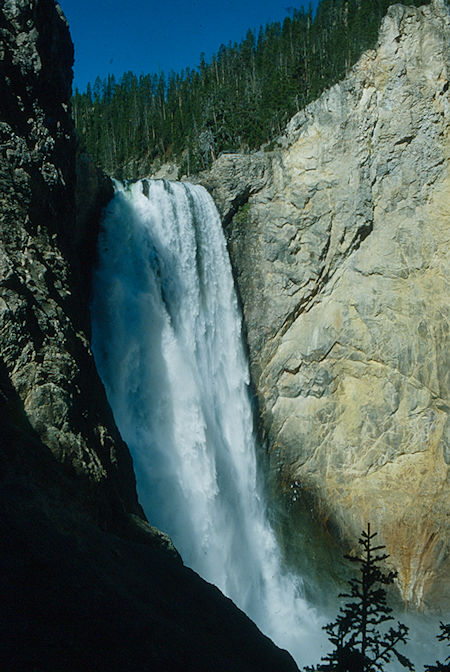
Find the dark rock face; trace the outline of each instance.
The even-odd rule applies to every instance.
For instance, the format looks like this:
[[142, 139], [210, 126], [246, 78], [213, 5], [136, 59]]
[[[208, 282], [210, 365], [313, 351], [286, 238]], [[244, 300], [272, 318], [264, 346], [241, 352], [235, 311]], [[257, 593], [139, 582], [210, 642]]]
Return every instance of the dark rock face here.
[[297, 670], [290, 656], [273, 645], [230, 601], [184, 566], [168, 538], [147, 523], [137, 499], [131, 457], [116, 428], [90, 350], [89, 294], [100, 210], [113, 193], [111, 183], [81, 154], [76, 161], [76, 143], [69, 108], [72, 75], [73, 49], [67, 24], [54, 0], [5, 0], [0, 7], [0, 505], [2, 512], [0, 519], [0, 667], [11, 672], [38, 670], [224, 670]]
[[[89, 267], [95, 244], [96, 231], [91, 218], [99, 211], [88, 188], [82, 196], [83, 210], [76, 219], [75, 189], [76, 175], [74, 131], [69, 111], [73, 49], [67, 24], [52, 0], [39, 2], [6, 2], [1, 12], [1, 81], [0, 212], [2, 227], [0, 242], [1, 257], [0, 278], [0, 356], [10, 381], [22, 403], [29, 423], [43, 442], [66, 467], [82, 477], [83, 487], [80, 494], [88, 504], [89, 512], [105, 526], [117, 524], [117, 511], [139, 514], [130, 457], [113, 424], [102, 386], [98, 379], [89, 346], [89, 316], [88, 311]], [[88, 175], [84, 161], [78, 174]]]

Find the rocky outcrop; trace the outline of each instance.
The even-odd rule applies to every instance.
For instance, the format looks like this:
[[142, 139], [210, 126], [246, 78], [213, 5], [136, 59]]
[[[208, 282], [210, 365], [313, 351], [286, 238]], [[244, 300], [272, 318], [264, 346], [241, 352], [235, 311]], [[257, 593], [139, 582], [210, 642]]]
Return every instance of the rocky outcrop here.
[[91, 265], [95, 255], [99, 211], [111, 195], [111, 183], [81, 154], [76, 164], [76, 147], [69, 107], [73, 54], [67, 23], [54, 0], [5, 0], [0, 7], [0, 504], [0, 578], [2, 601], [0, 637], [0, 668], [14, 672], [34, 670], [165, 670], [297, 670], [294, 660], [260, 633], [256, 626], [221, 593], [184, 566], [168, 538], [148, 524], [138, 503], [130, 455], [116, 428], [90, 351], [89, 298]]
[[221, 158], [202, 180], [211, 190], [227, 222], [239, 206], [226, 231], [246, 324], [252, 372], [270, 452], [271, 465], [285, 491], [300, 503], [313, 501], [321, 519], [356, 547], [356, 538], [369, 519], [389, 551], [405, 601], [417, 605], [444, 603], [449, 567], [448, 335], [449, 133], [448, 65], [449, 9], [442, 0], [420, 8], [393, 5], [383, 23], [377, 49], [365, 53], [346, 78], [293, 118], [273, 151]]

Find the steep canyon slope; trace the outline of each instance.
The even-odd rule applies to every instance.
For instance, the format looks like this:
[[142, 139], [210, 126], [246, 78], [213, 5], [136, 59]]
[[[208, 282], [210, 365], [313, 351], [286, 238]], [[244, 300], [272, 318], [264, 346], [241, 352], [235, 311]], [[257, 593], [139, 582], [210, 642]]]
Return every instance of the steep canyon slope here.
[[369, 519], [388, 549], [405, 602], [418, 606], [448, 603], [450, 493], [448, 479], [448, 320], [449, 274], [448, 251], [450, 214], [448, 69], [449, 65], [449, 7], [441, 0], [421, 8], [392, 6], [383, 22], [377, 48], [364, 54], [348, 76], [291, 120], [284, 134], [262, 152], [221, 156], [201, 181], [210, 189], [222, 213], [246, 323], [252, 376], [258, 397], [262, 426], [269, 445], [271, 467], [283, 490], [296, 498], [298, 506], [314, 504], [316, 514], [341, 538], [355, 547], [358, 534]]
[[76, 165], [76, 144], [70, 112], [73, 52], [67, 24], [55, 0], [6, 0], [0, 4], [0, 511], [0, 668], [13, 672], [35, 670], [212, 670], [297, 670], [291, 656], [274, 646], [232, 602], [184, 566], [169, 539], [148, 525], [137, 499], [131, 457], [116, 428], [90, 352], [89, 288], [100, 210], [112, 193], [110, 181], [102, 177], [82, 155]]

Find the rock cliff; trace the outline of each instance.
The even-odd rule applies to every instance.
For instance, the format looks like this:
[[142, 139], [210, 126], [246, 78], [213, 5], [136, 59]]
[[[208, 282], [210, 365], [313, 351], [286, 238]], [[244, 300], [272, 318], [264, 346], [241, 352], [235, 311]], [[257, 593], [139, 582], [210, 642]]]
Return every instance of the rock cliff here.
[[[5, 2], [0, 16], [2, 34], [1, 91], [0, 217], [2, 221], [0, 283], [0, 347], [1, 365], [22, 403], [27, 420], [43, 442], [68, 469], [79, 475], [93, 514], [107, 526], [118, 511], [139, 514], [130, 457], [111, 420], [102, 386], [98, 379], [89, 346], [89, 266], [96, 240], [96, 231], [87, 211], [75, 217], [75, 138], [68, 106], [71, 93], [71, 72], [73, 49], [67, 25], [52, 1], [31, 3]], [[106, 481], [113, 486], [104, 488]]]
[[386, 545], [405, 601], [417, 605], [445, 603], [448, 598], [449, 545], [448, 342], [449, 132], [448, 68], [449, 64], [449, 7], [441, 0], [420, 8], [392, 6], [383, 22], [377, 48], [364, 54], [346, 78], [293, 118], [272, 149], [248, 155], [223, 155], [201, 180], [211, 191], [222, 212], [246, 324], [252, 374], [270, 453], [270, 465], [282, 487], [298, 504], [314, 502], [316, 512], [335, 534], [356, 547], [356, 537], [369, 519]]
[[14, 672], [36, 670], [204, 670], [297, 670], [292, 658], [263, 636], [250, 620], [212, 586], [184, 567], [169, 539], [147, 523], [138, 502], [130, 455], [116, 428], [90, 352], [89, 300], [91, 264], [94, 258], [100, 210], [112, 194], [111, 185], [81, 154], [76, 163], [76, 146], [69, 106], [72, 76], [73, 49], [66, 20], [53, 0], [5, 0], [0, 7], [0, 509], [0, 589], [2, 598], [0, 637], [0, 668]]

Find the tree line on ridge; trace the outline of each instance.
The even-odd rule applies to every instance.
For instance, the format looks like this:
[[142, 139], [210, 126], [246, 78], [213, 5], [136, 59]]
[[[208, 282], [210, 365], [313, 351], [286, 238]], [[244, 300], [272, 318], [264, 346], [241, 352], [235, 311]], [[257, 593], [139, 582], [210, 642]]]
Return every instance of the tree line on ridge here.
[[[201, 54], [198, 68], [184, 70], [180, 73], [136, 75], [128, 71], [117, 81], [113, 74], [102, 80], [98, 77], [82, 94], [76, 89], [72, 99], [74, 119], [81, 145], [106, 172], [119, 178], [135, 178], [164, 162], [173, 161], [179, 165], [181, 174], [192, 174], [208, 168], [220, 153], [251, 150], [271, 142], [281, 132], [290, 117], [320, 95], [322, 91], [342, 79], [364, 50], [375, 46], [381, 20], [393, 0], [320, 0], [315, 15], [310, 7], [295, 9], [281, 22], [269, 23], [257, 33], [250, 30], [240, 43], [222, 45], [209, 63]], [[402, 5], [427, 5], [426, 0], [403, 0]]]

